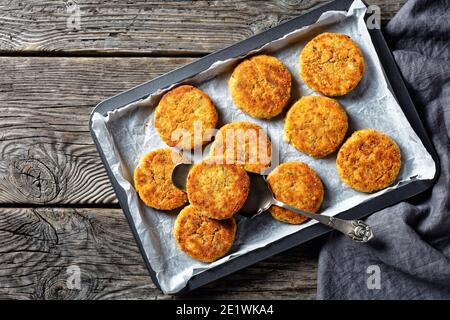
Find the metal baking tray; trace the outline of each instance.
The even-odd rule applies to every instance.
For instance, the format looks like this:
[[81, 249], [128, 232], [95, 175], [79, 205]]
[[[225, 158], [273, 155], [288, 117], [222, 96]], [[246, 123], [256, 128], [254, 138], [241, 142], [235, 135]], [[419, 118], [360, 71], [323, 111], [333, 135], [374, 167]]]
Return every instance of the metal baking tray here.
[[[92, 115], [95, 111], [105, 116], [108, 112], [144, 98], [158, 90], [192, 77], [210, 67], [214, 62], [240, 56], [245, 54], [302, 27], [315, 23], [323, 12], [332, 10], [347, 11], [354, 0], [336, 0], [273, 28], [231, 46], [208, 55], [196, 61], [101, 102], [96, 106], [92, 112], [89, 124], [90, 131], [120, 204], [128, 221], [151, 277], [156, 286], [160, 287], [156, 276], [146, 257], [128, 208], [126, 194], [113, 175], [104, 157], [103, 151], [92, 130]], [[426, 191], [433, 185], [439, 174], [439, 168], [438, 157], [421, 121], [407, 90], [396, 64], [380, 29], [370, 29], [369, 33], [389, 83], [398, 102], [411, 125], [436, 163], [436, 173], [434, 178], [430, 180], [417, 180], [381, 195], [337, 215], [337, 217], [347, 219], [358, 219], [363, 218], [375, 212]], [[331, 231], [331, 229], [321, 224], [315, 224], [261, 248], [226, 262], [216, 267], [205, 271], [191, 278], [184, 289], [176, 294], [185, 293], [286, 250]]]

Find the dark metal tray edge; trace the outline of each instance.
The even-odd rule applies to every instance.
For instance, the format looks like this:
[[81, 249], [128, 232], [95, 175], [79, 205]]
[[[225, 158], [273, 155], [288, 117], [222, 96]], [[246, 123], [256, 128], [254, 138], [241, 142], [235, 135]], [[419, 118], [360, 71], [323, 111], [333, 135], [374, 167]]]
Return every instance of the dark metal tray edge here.
[[[127, 219], [151, 278], [157, 287], [160, 288], [156, 275], [147, 258], [127, 205], [126, 194], [115, 179], [107, 163], [102, 150], [92, 129], [92, 116], [96, 111], [106, 116], [107, 112], [144, 98], [158, 89], [167, 87], [173, 83], [187, 79], [206, 69], [216, 61], [242, 55], [284, 35], [298, 28], [314, 23], [322, 12], [332, 10], [348, 10], [353, 0], [336, 0], [273, 28], [221, 50], [206, 56], [192, 63], [149, 81], [101, 102], [93, 109], [89, 122], [90, 131], [95, 144], [121, 206]], [[373, 28], [369, 32], [378, 55], [396, 97], [405, 115], [427, 150], [431, 155], [436, 165], [436, 173], [432, 180], [417, 180], [405, 185], [339, 214], [339, 218], [353, 219], [362, 218], [382, 209], [426, 191], [435, 183], [440, 171], [438, 157], [410, 97], [401, 75], [381, 31]], [[175, 294], [180, 295], [265, 259], [327, 233], [332, 229], [320, 224], [316, 224], [272, 243], [267, 246], [233, 259], [212, 269], [203, 272], [191, 278], [185, 288]]]

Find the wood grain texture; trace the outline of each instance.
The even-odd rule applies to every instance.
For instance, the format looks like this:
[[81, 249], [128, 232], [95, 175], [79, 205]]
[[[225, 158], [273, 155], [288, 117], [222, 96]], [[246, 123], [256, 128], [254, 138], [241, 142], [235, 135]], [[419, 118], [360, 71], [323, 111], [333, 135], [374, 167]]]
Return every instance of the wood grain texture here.
[[[0, 215], [0, 299], [172, 299], [175, 297], [163, 295], [151, 282], [144, 264], [123, 214], [119, 209], [27, 208], [2, 208]], [[266, 298], [311, 299], [315, 297], [317, 242], [303, 245], [250, 267], [183, 296], [183, 298], [228, 299], [246, 298], [251, 299]], [[81, 274], [80, 289], [69, 289], [67, 282], [70, 275], [68, 271], [71, 266], [80, 268]]]
[[96, 104], [106, 98], [187, 63], [193, 59], [174, 58], [69, 58], [12, 57], [0, 57], [0, 69], [2, 73], [0, 80], [0, 203], [71, 204], [79, 205], [96, 204], [117, 204], [116, 199], [89, 132], [88, 125], [89, 114]]
[[[90, 0], [70, 0], [78, 3], [80, 18], [79, 29], [75, 22], [75, 7], [66, 6], [69, 0], [51, 1], [30, 0], [22, 1], [0, 0], [0, 50], [4, 52], [47, 52], [51, 51], [71, 53], [94, 54], [117, 54], [122, 53], [162, 55], [205, 54], [222, 48], [261, 32], [301, 14], [328, 1], [322, 0], [300, 0], [236, 1], [232, 0], [212, 1], [153, 1], [137, 0], [133, 1], [107, 0], [94, 1]], [[369, 4], [380, 5], [383, 24], [392, 17], [406, 0], [368, 0]]]

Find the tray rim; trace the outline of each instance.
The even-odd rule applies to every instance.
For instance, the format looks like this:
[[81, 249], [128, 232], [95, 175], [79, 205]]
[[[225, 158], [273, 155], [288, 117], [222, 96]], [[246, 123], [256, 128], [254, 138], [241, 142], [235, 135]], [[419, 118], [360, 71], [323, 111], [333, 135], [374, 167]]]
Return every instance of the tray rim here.
[[[96, 147], [129, 225], [152, 280], [157, 287], [161, 288], [155, 272], [150, 265], [128, 208], [125, 192], [114, 177], [106, 160], [102, 149], [92, 128], [92, 115], [97, 112], [104, 115], [108, 112], [144, 98], [159, 89], [165, 88], [174, 83], [186, 80], [207, 69], [216, 61], [234, 57], [242, 55], [284, 35], [298, 28], [314, 23], [323, 12], [331, 10], [348, 10], [354, 0], [335, 0], [321, 6], [270, 29], [203, 57], [193, 62], [162, 75], [102, 101], [95, 106], [90, 115], [89, 122], [89, 128]], [[407, 89], [396, 63], [380, 29], [368, 29], [369, 33], [381, 64], [394, 94], [408, 121], [432, 157], [436, 167], [436, 172], [434, 178], [427, 180], [416, 180], [338, 214], [338, 217], [348, 219], [360, 219], [368, 216], [375, 212], [410, 198], [424, 192], [433, 186], [440, 174], [439, 159]], [[332, 231], [329, 227], [320, 224], [316, 224], [273, 242], [266, 246], [252, 251], [192, 277], [184, 288], [171, 295], [181, 295], [237, 271], [308, 241]]]

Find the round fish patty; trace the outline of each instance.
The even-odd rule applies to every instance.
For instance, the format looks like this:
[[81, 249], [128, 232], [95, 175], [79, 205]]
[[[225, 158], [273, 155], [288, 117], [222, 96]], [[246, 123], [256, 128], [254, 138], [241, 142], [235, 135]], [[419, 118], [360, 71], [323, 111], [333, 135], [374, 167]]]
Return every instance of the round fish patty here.
[[300, 55], [300, 75], [304, 82], [313, 90], [327, 96], [341, 96], [346, 94], [353, 90], [362, 79], [365, 67], [364, 59], [360, 49], [347, 35], [335, 33], [322, 33], [314, 38], [306, 44]]

